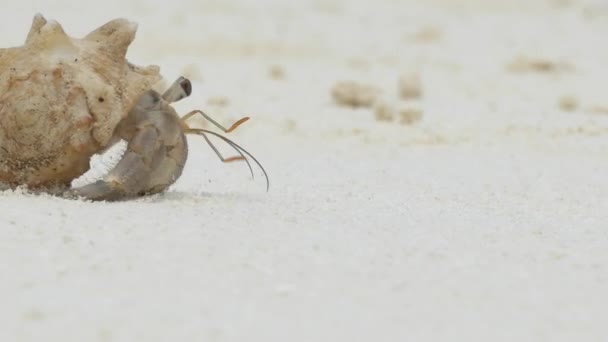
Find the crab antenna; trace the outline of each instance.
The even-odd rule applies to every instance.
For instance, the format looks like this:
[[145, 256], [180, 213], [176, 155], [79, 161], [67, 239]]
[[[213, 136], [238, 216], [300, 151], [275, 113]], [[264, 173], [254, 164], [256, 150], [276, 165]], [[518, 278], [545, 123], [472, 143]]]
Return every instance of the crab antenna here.
[[201, 130], [197, 129], [190, 129], [185, 133], [191, 133], [201, 135], [216, 154], [222, 162], [229, 162], [239, 160], [243, 160], [247, 163], [252, 179], [254, 179], [254, 175], [252, 167], [249, 161], [241, 151], [237, 148], [231, 144], [228, 144], [240, 155], [240, 159], [239, 157], [224, 158], [219, 151], [215, 146], [210, 140], [206, 134], [206, 133]]
[[250, 153], [242, 147], [231, 140], [215, 132], [203, 129], [190, 129], [189, 132], [200, 134], [203, 133], [210, 134], [219, 138], [228, 144], [235, 149], [245, 154], [251, 158], [258, 166], [262, 171], [266, 180], [266, 188], [269, 192], [269, 178], [265, 170], [259, 161]]

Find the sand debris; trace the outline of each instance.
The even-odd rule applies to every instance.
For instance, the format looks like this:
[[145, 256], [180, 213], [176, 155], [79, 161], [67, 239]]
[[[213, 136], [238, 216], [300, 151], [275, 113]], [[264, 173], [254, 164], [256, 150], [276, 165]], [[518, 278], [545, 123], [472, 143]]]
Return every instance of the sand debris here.
[[589, 110], [590, 113], [597, 114], [608, 115], [608, 106], [606, 105], [594, 105], [596, 106], [592, 106]]
[[395, 108], [391, 105], [385, 102], [380, 102], [375, 105], [374, 112], [374, 116], [377, 121], [390, 122], [394, 121], [395, 116], [396, 112]]
[[556, 72], [572, 70], [574, 68], [571, 64], [564, 62], [558, 62], [543, 58], [534, 58], [528, 57], [520, 56], [515, 58], [512, 62], [508, 64], [507, 69], [512, 72], [525, 73], [525, 72], [548, 73], [554, 73]]
[[415, 123], [421, 120], [423, 115], [423, 113], [422, 109], [408, 106], [409, 107], [401, 108], [398, 112], [399, 119], [399, 123], [400, 123], [404, 125], [410, 125]]
[[423, 115], [422, 109], [413, 104], [394, 104], [387, 102], [377, 102], [374, 107], [374, 116], [377, 121], [388, 122], [397, 122], [403, 125], [411, 125], [421, 120]]
[[424, 27], [412, 35], [408, 36], [409, 40], [414, 42], [421, 43], [433, 43], [441, 40], [442, 34], [438, 28], [434, 27]]
[[398, 89], [400, 97], [405, 100], [418, 99], [422, 97], [422, 84], [421, 79], [419, 73], [415, 72], [411, 72], [409, 73], [405, 73], [399, 78]]
[[334, 85], [331, 91], [332, 96], [335, 102], [340, 105], [353, 107], [354, 108], [363, 107], [370, 108], [376, 101], [381, 92], [376, 87], [352, 81], [340, 81]]
[[569, 112], [575, 111], [578, 107], [579, 106], [579, 102], [577, 98], [575, 96], [571, 95], [565, 95], [561, 97], [560, 96], [559, 102], [558, 104], [560, 109], [564, 111]]
[[276, 64], [269, 67], [268, 73], [269, 77], [274, 80], [282, 80], [286, 78], [286, 76], [285, 69], [281, 66]]

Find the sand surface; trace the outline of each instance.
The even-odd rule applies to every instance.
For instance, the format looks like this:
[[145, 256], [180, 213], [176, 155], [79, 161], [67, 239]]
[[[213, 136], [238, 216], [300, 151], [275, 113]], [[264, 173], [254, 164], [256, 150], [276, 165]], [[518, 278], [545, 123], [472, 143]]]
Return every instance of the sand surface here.
[[[94, 3], [63, 1], [12, 1], [2, 4], [0, 29], [3, 47], [22, 43], [36, 11], [61, 22], [68, 33], [78, 36], [119, 15], [139, 22], [139, 31], [128, 57], [138, 64], [159, 64], [168, 82], [183, 73], [193, 80], [194, 95], [175, 106], [181, 113], [200, 107], [226, 125], [247, 114], [253, 119], [231, 135], [263, 163], [272, 181], [269, 193], [259, 171], [252, 182], [243, 164], [222, 165], [200, 137], [190, 137], [190, 158], [182, 178], [165, 194], [122, 203], [92, 203], [12, 191], [0, 193], [0, 341], [605, 341], [608, 300], [608, 91], [608, 1], [441, 0], [419, 1], [218, 1], [107, 1]], [[378, 91], [370, 108], [339, 105], [332, 96], [333, 87], [346, 80]], [[101, 176], [116, 155], [94, 158], [94, 168], [81, 182]], [[416, 91], [400, 97], [399, 78]]]

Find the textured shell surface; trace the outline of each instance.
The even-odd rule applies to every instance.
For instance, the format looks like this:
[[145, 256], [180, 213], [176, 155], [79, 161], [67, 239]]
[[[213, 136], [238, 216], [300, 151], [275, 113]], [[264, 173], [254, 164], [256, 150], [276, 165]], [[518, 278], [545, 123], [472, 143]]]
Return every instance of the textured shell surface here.
[[88, 170], [90, 157], [112, 144], [114, 130], [141, 96], [160, 80], [158, 66], [139, 67], [129, 63], [125, 57], [128, 48], [135, 36], [137, 25], [124, 19], [112, 20], [82, 38], [69, 37], [58, 22], [47, 20], [40, 15], [36, 15], [24, 45], [0, 50], [0, 182], [11, 186], [24, 185], [35, 187], [67, 184]]

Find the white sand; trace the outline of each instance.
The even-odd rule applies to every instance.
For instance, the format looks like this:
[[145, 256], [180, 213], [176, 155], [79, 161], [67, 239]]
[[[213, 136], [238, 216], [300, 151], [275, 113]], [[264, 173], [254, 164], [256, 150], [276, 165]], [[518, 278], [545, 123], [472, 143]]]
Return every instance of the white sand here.
[[[0, 17], [3, 47], [22, 42], [35, 11], [60, 21], [69, 33], [80, 35], [111, 18], [124, 16], [139, 22], [139, 34], [128, 56], [135, 62], [160, 64], [169, 82], [183, 71], [194, 77], [194, 95], [176, 106], [182, 112], [201, 107], [226, 124], [246, 114], [253, 119], [232, 135], [261, 160], [271, 176], [271, 191], [266, 193], [261, 175], [251, 182], [244, 164], [222, 165], [200, 138], [190, 137], [191, 155], [184, 175], [167, 194], [121, 203], [88, 203], [15, 192], [0, 192], [0, 341], [418, 341], [441, 340], [486, 341], [603, 341], [608, 337], [606, 309], [608, 305], [608, 111], [608, 47], [608, 3], [604, 1], [433, 0], [424, 8], [405, 1], [300, 1], [294, 6], [282, 1], [191, 1], [180, 6], [159, 1], [106, 1], [94, 4], [64, 0], [46, 4], [39, 1], [3, 2]], [[372, 110], [338, 107], [332, 101], [329, 90], [337, 81], [354, 80], [383, 88], [386, 102], [396, 102], [399, 75], [412, 72], [420, 73], [424, 97], [412, 105], [423, 110], [423, 120], [413, 125], [375, 121]], [[519, 57], [555, 62], [553, 71], [512, 72], [506, 67]], [[559, 109], [562, 96], [574, 97], [578, 105], [572, 113]], [[268, 70], [276, 64], [285, 70], [284, 80], [271, 80]], [[227, 107], [208, 105], [209, 98], [228, 98]]]

